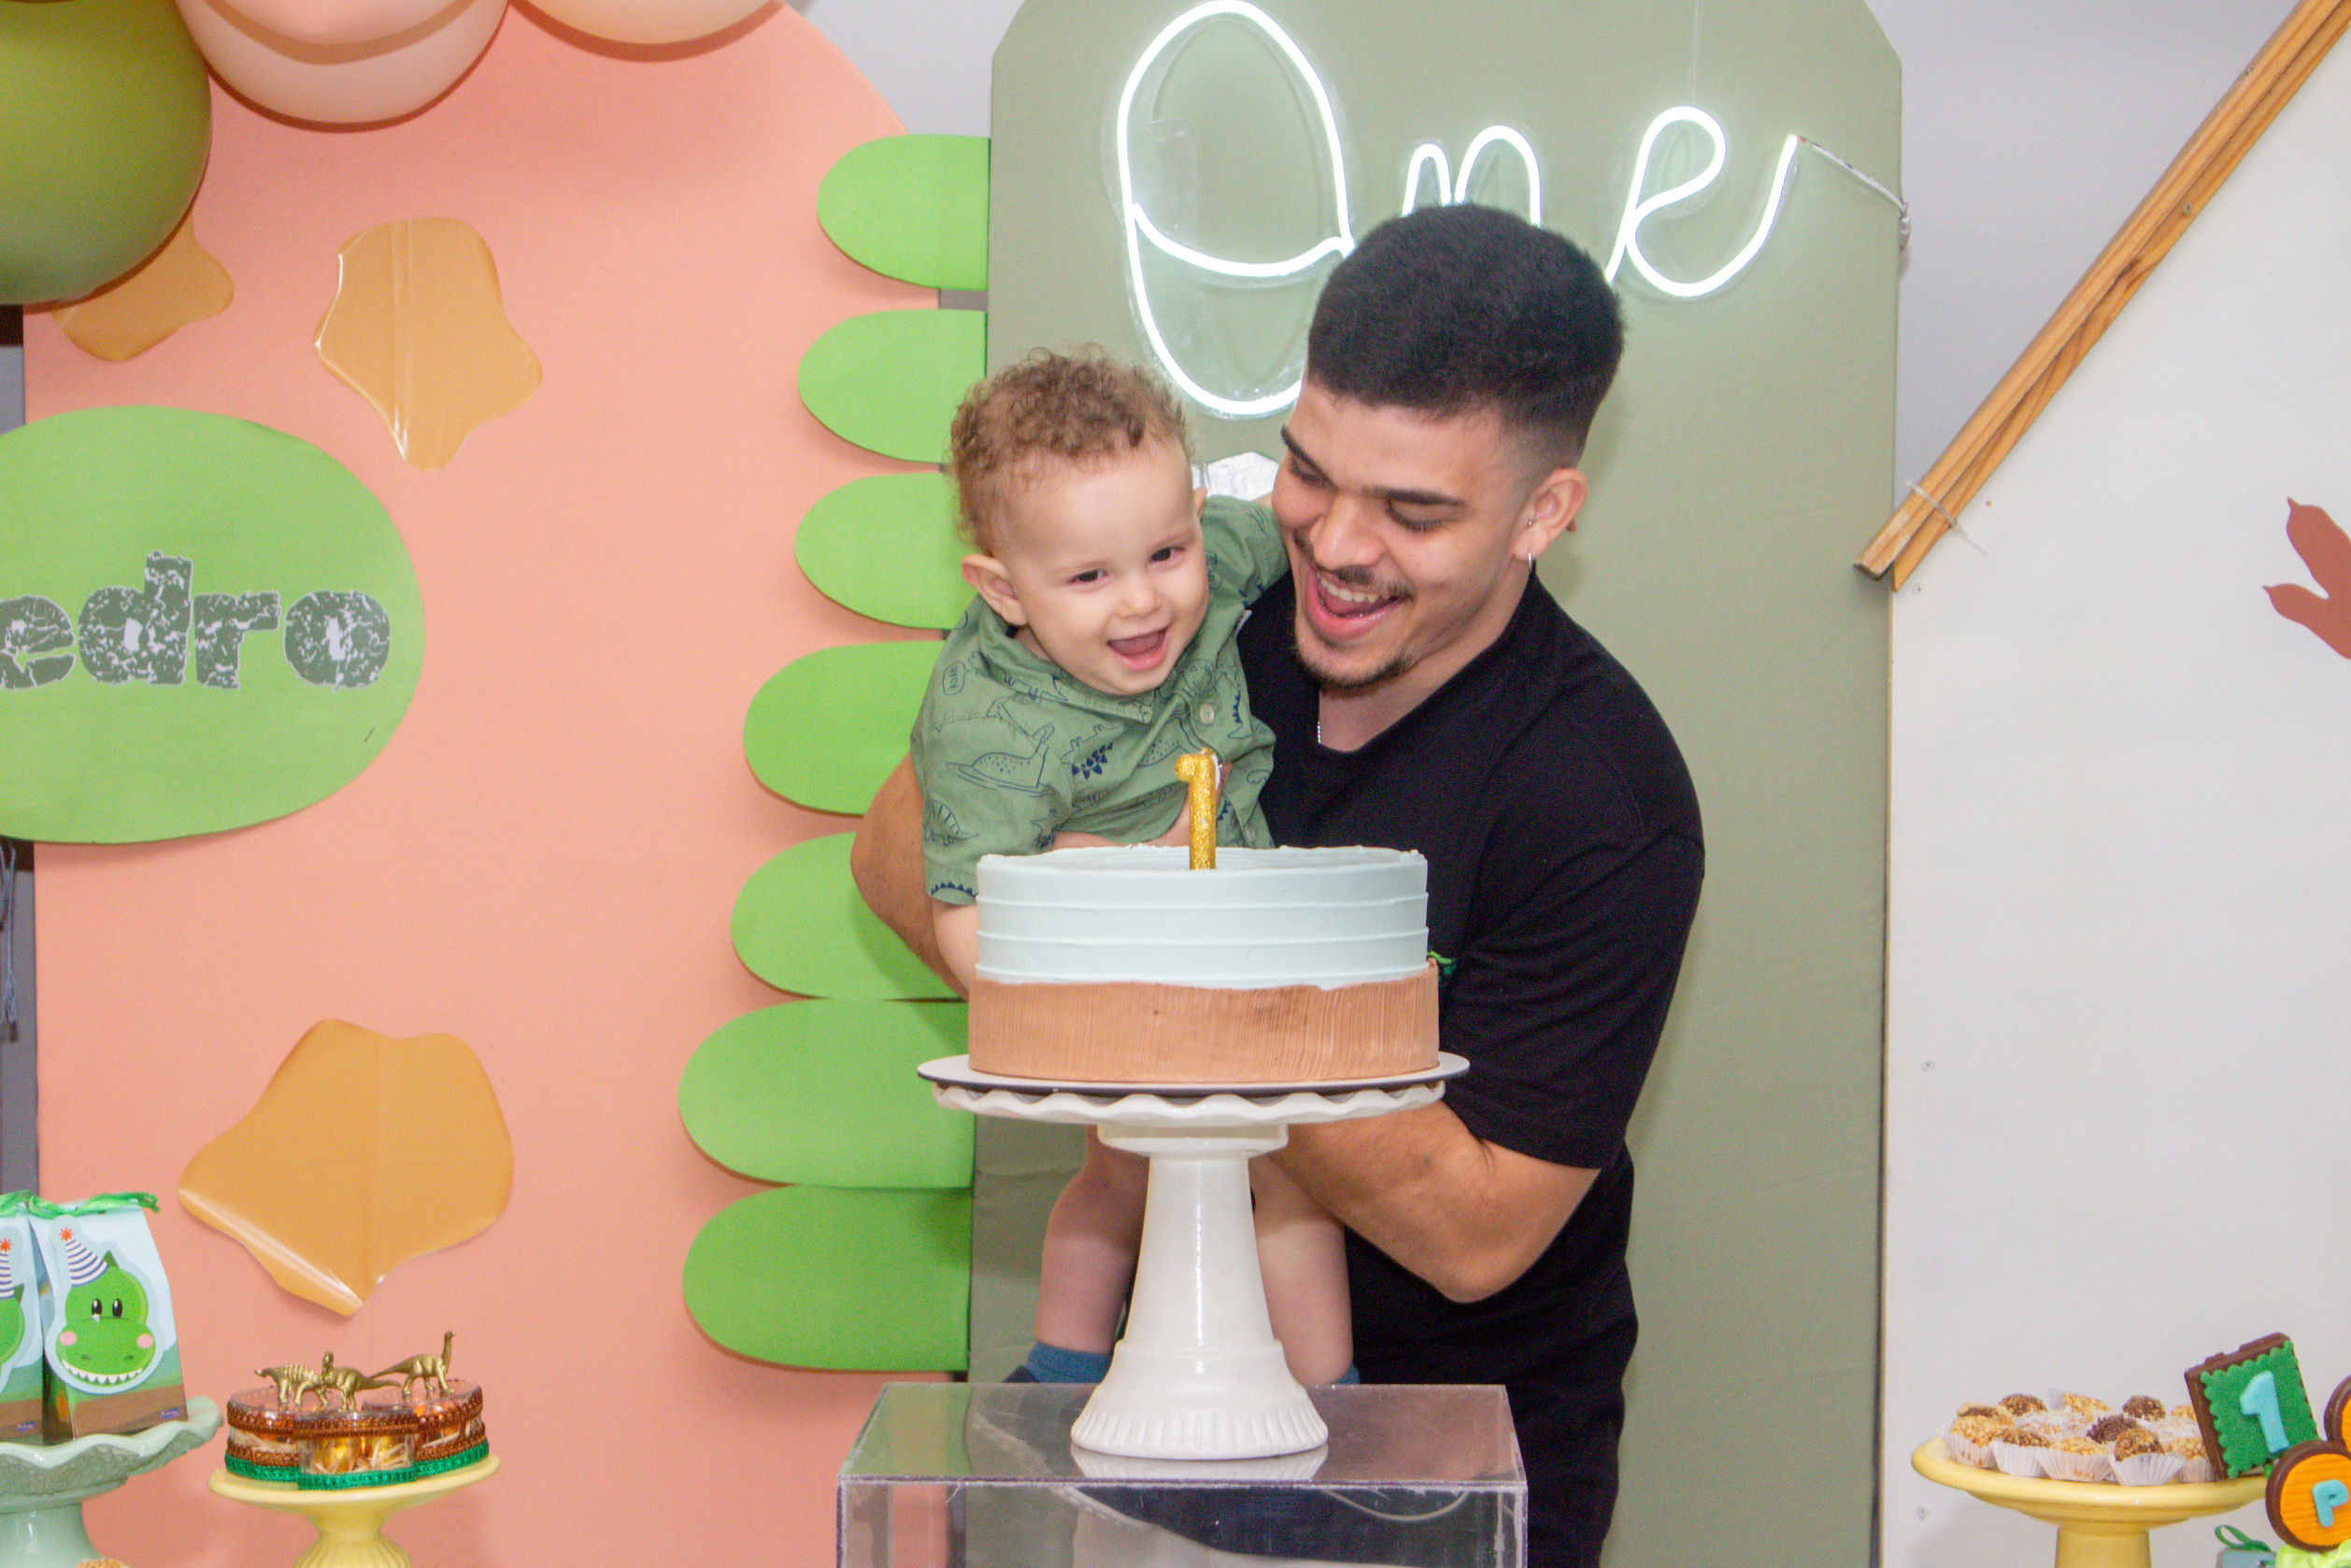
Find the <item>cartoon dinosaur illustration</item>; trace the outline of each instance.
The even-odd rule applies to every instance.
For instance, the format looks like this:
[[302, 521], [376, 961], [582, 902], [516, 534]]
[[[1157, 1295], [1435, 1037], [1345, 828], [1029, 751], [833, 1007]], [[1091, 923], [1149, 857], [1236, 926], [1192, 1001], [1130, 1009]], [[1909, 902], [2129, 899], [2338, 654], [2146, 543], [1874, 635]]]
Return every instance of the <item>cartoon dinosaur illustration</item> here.
[[54, 1340], [62, 1374], [99, 1390], [133, 1384], [150, 1370], [158, 1353], [149, 1324], [149, 1300], [137, 1277], [122, 1268], [110, 1251], [104, 1255], [101, 1270], [87, 1281], [69, 1290], [60, 1312], [61, 1329]]
[[925, 843], [942, 847], [948, 847], [973, 836], [945, 803], [933, 797], [924, 802], [923, 836]]
[[[1043, 779], [1048, 759], [1047, 747], [1055, 729], [1050, 723], [1032, 732], [1013, 722], [1010, 727], [1030, 739], [1031, 747], [1025, 751], [1000, 750], [983, 753], [956, 764], [954, 770], [975, 784], [1033, 793], [1044, 792]], [[992, 714], [1010, 722], [1000, 706]]]
[[386, 1379], [399, 1377], [403, 1399], [411, 1397], [411, 1387], [417, 1382], [424, 1382], [429, 1391], [447, 1392], [450, 1351], [453, 1344], [453, 1331], [445, 1331], [442, 1351], [437, 1355], [422, 1354], [413, 1355], [373, 1375], [374, 1378]]
[[258, 1369], [256, 1374], [275, 1385], [279, 1407], [286, 1409], [295, 1409], [305, 1395], [319, 1390], [320, 1379], [317, 1370], [306, 1366], [289, 1365]]
[[323, 1356], [319, 1375], [319, 1390], [321, 1405], [326, 1404], [326, 1392], [331, 1390], [339, 1395], [345, 1409], [355, 1406], [360, 1393], [369, 1390], [394, 1386], [392, 1382], [368, 1376], [354, 1368], [336, 1365], [331, 1350]]

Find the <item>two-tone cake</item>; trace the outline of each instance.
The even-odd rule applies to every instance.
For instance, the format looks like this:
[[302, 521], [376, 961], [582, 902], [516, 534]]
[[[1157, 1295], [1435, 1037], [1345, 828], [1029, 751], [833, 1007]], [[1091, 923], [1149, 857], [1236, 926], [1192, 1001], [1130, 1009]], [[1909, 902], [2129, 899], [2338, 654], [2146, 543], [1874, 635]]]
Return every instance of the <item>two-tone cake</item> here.
[[1184, 848], [1140, 846], [1067, 849], [1026, 857], [986, 856], [978, 863], [977, 962], [969, 1012], [970, 1062], [979, 1072], [1062, 1082], [1192, 1084], [1304, 1083], [1394, 1077], [1437, 1065], [1437, 975], [1427, 947], [1425, 860], [1414, 852], [1368, 848], [1219, 849], [1214, 868], [1194, 870]]

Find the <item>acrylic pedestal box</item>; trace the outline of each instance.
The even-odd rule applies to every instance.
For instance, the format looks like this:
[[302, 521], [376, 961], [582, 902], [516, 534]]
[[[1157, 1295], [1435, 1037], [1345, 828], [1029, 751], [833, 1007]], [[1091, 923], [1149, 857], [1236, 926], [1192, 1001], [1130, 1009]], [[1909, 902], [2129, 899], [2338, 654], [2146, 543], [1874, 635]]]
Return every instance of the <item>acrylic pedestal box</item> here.
[[1330, 1434], [1324, 1446], [1304, 1453], [1253, 1460], [1176, 1461], [1119, 1458], [1071, 1446], [1068, 1433], [1093, 1390], [1090, 1384], [891, 1384], [881, 1392], [838, 1480], [840, 1568], [1232, 1568], [1271, 1562], [1300, 1568], [1333, 1563], [1414, 1568], [1525, 1568], [1526, 1481], [1504, 1396], [1499, 1387], [1344, 1386], [1307, 1390]]

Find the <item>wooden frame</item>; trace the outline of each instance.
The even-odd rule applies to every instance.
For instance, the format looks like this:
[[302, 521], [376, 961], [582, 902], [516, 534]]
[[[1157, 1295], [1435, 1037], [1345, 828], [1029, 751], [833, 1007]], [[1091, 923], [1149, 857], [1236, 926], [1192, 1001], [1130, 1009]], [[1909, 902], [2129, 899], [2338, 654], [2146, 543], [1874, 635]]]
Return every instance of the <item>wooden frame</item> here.
[[1899, 589], [1985, 482], [2327, 52], [2351, 22], [2351, 0], [2301, 0], [2013, 366], [1855, 563], [1874, 577], [1892, 573], [1892, 587]]

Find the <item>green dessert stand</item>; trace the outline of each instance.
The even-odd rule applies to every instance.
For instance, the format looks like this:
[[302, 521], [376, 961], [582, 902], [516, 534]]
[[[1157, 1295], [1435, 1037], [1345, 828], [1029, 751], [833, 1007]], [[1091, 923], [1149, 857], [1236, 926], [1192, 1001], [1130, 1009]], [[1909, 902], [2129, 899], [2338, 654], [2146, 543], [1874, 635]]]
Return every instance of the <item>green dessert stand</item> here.
[[102, 1556], [93, 1546], [84, 1525], [82, 1504], [207, 1443], [220, 1428], [221, 1412], [214, 1402], [198, 1396], [188, 1401], [188, 1417], [124, 1435], [100, 1434], [51, 1447], [0, 1442], [0, 1568], [68, 1568]]

